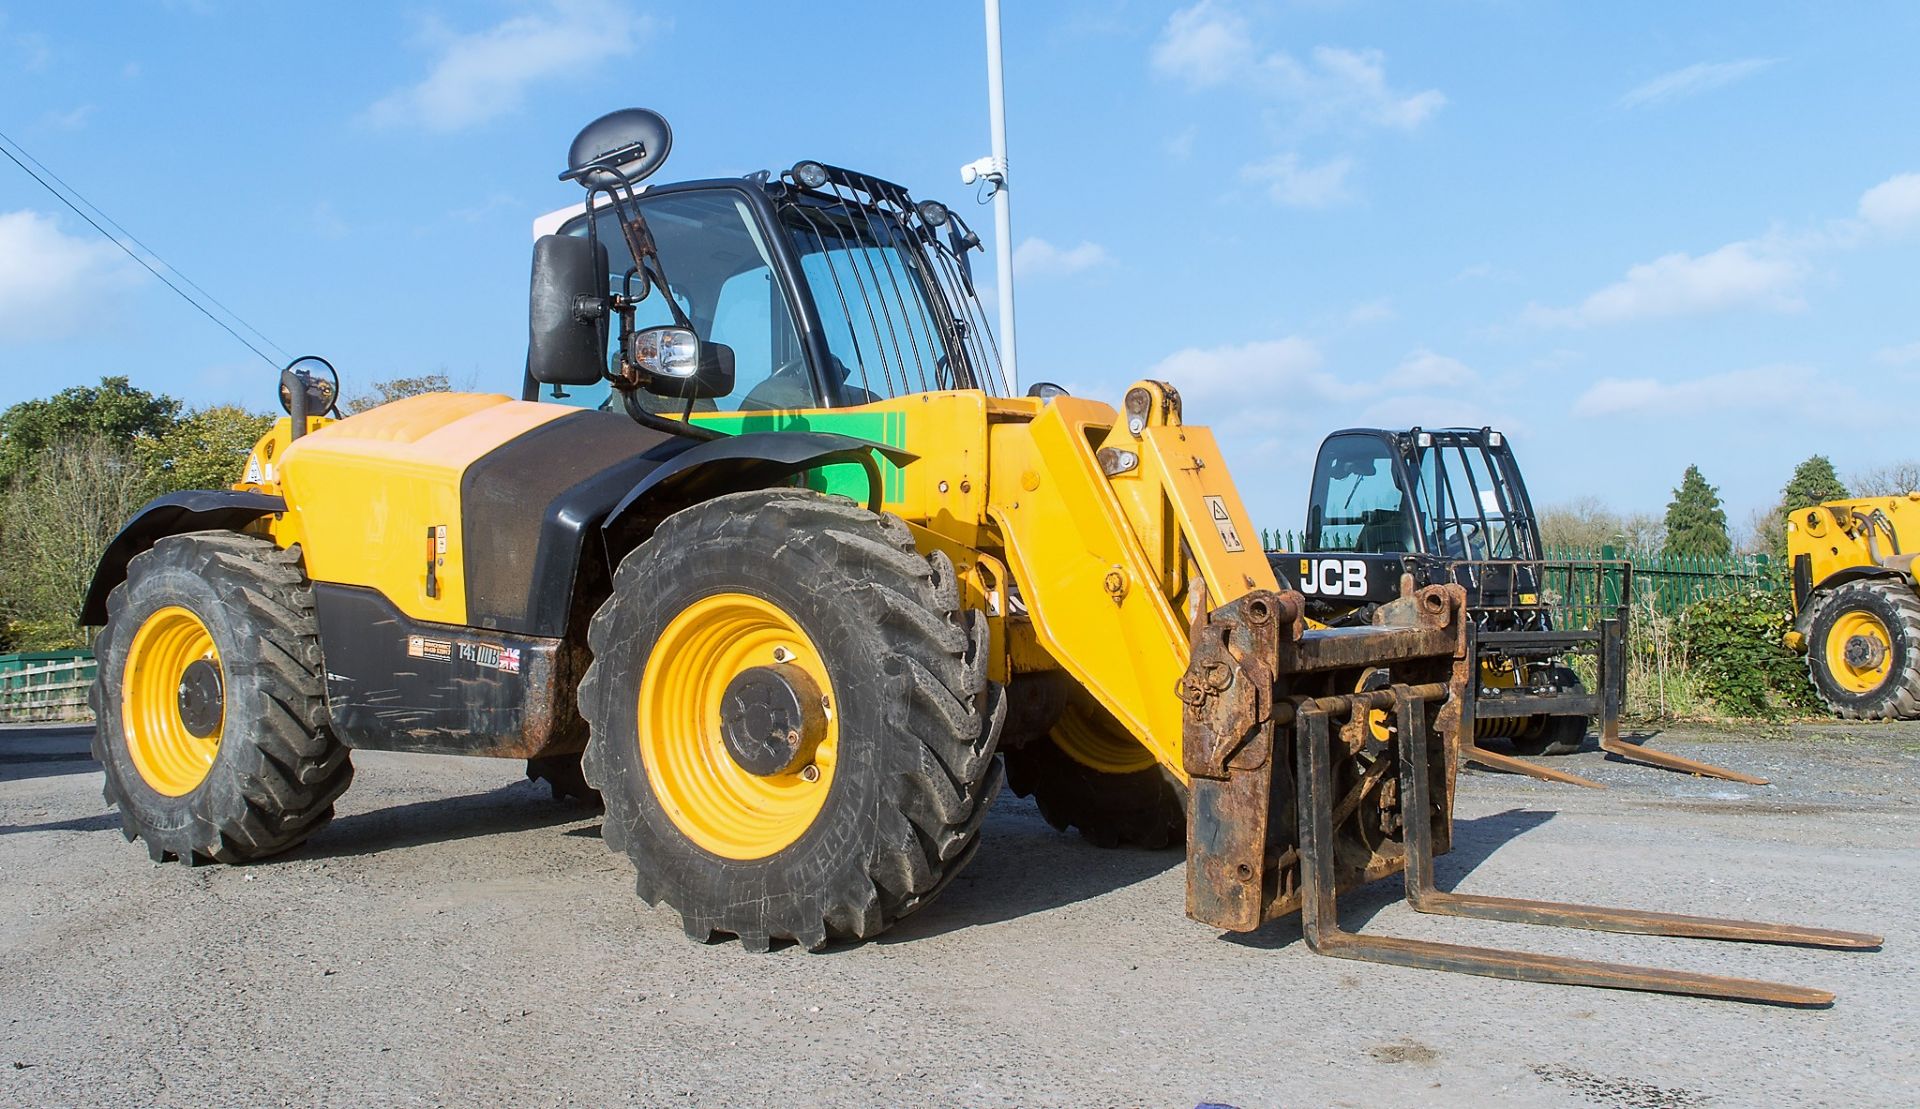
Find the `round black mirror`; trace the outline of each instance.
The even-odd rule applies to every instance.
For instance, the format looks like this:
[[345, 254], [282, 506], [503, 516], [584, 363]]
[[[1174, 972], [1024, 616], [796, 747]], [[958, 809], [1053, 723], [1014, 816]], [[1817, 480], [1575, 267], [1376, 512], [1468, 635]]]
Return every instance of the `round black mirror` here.
[[295, 400], [292, 383], [297, 380], [304, 381], [306, 395], [305, 412], [311, 415], [325, 414], [334, 408], [339, 396], [339, 379], [336, 370], [326, 359], [316, 356], [304, 356], [293, 360], [282, 372], [279, 395], [283, 410], [293, 415]]
[[657, 112], [639, 108], [629, 108], [610, 113], [595, 120], [580, 131], [569, 149], [567, 171], [559, 176], [563, 180], [576, 180], [587, 185], [595, 184], [588, 177], [594, 170], [608, 170], [623, 176], [628, 184], [637, 184], [655, 172], [664, 162], [671, 148], [672, 134], [668, 122]]

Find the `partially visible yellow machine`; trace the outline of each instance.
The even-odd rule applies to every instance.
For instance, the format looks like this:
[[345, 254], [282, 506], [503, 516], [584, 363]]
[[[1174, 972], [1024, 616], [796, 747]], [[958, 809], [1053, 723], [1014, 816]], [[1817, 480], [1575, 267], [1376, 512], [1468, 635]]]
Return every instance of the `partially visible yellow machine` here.
[[1858, 948], [1879, 943], [1862, 934], [1440, 892], [1431, 861], [1450, 846], [1457, 763], [1473, 724], [1471, 631], [1460, 586], [1406, 587], [1363, 627], [1311, 628], [1301, 593], [1279, 589], [1211, 432], [1189, 423], [1170, 384], [1138, 381], [1117, 407], [1041, 385], [1025, 398], [996, 396], [997, 365], [966, 265], [975, 240], [955, 214], [870, 175], [803, 161], [786, 173], [636, 189], [669, 149], [664, 119], [633, 109], [598, 120], [576, 139], [566, 176], [588, 187], [586, 210], [536, 242], [524, 396], [424, 395], [325, 423], [337, 387], [297, 364], [282, 375], [289, 418], [257, 445], [239, 487], [163, 497], [132, 521], [101, 560], [84, 616], [103, 627], [94, 699], [107, 796], [156, 860], [244, 862], [291, 848], [323, 825], [352, 777], [351, 749], [515, 757], [561, 786], [569, 764], [605, 801], [604, 841], [631, 861], [640, 897], [672, 908], [692, 937], [734, 936], [754, 950], [788, 939], [811, 949], [876, 935], [938, 896], [973, 855], [1003, 774], [1054, 822], [1106, 843], [1186, 841], [1188, 914], [1233, 932], [1298, 912], [1313, 949], [1332, 955], [1510, 978], [1823, 1006], [1825, 990], [1341, 932], [1337, 893], [1398, 872], [1415, 909], [1604, 930]]
[[1852, 719], [1920, 719], [1920, 596], [1916, 595], [1914, 561], [1920, 553], [1920, 491], [1897, 496], [1834, 501], [1790, 512], [1785, 523], [1796, 621], [1787, 638], [1790, 646], [1806, 652], [1811, 680], [1833, 714]]

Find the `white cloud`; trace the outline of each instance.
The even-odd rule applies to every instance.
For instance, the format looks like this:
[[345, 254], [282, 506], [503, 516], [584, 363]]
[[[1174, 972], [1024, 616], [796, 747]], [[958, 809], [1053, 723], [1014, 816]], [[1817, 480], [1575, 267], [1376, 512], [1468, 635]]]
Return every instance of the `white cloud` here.
[[1445, 96], [1434, 88], [1412, 93], [1395, 92], [1387, 82], [1384, 55], [1379, 51], [1317, 45], [1304, 62], [1286, 51], [1259, 52], [1249, 21], [1232, 6], [1211, 0], [1205, 0], [1171, 15], [1151, 53], [1154, 71], [1196, 89], [1235, 86], [1285, 103], [1297, 110], [1299, 124], [1309, 127], [1378, 126], [1411, 129], [1425, 122], [1447, 102]]
[[1197, 88], [1227, 83], [1252, 66], [1257, 58], [1252, 47], [1251, 32], [1244, 18], [1234, 11], [1209, 0], [1203, 0], [1189, 8], [1177, 11], [1170, 17], [1152, 51], [1152, 66], [1161, 74], [1182, 80]]
[[1383, 378], [1382, 385], [1390, 390], [1440, 390], [1463, 389], [1479, 383], [1479, 375], [1463, 362], [1456, 358], [1439, 354], [1425, 348], [1417, 348]]
[[1570, 308], [1529, 307], [1526, 320], [1544, 326], [1590, 326], [1656, 318], [1704, 314], [1742, 308], [1793, 311], [1804, 306], [1797, 291], [1804, 267], [1797, 257], [1760, 240], [1734, 242], [1697, 257], [1679, 251], [1630, 267], [1624, 278], [1589, 295], [1580, 305]]
[[1398, 315], [1390, 298], [1378, 298], [1353, 305], [1346, 315], [1346, 322], [1351, 325], [1361, 325], [1394, 319]]
[[593, 64], [632, 52], [637, 39], [653, 28], [653, 21], [605, 0], [553, 0], [539, 9], [514, 16], [490, 28], [475, 32], [441, 36], [439, 55], [427, 76], [417, 84], [399, 89], [373, 104], [368, 117], [380, 126], [414, 125], [437, 131], [458, 131], [478, 125], [518, 108], [530, 86], [546, 79], [585, 77]]
[[1621, 97], [1620, 105], [1630, 108], [1646, 107], [1720, 88], [1754, 75], [1774, 65], [1778, 59], [1764, 58], [1750, 58], [1730, 62], [1716, 63], [1699, 63], [1663, 74], [1632, 89]]
[[1867, 190], [1860, 199], [1858, 209], [1860, 218], [1880, 230], [1895, 234], [1920, 229], [1920, 173], [1904, 173], [1893, 177]]
[[1302, 403], [1320, 404], [1355, 396], [1355, 388], [1322, 370], [1322, 354], [1314, 342], [1298, 336], [1211, 347], [1191, 347], [1171, 353], [1144, 372], [1143, 377], [1173, 382], [1182, 394], [1184, 408], [1194, 422], [1222, 425], [1241, 424], [1268, 424], [1281, 417], [1296, 423], [1307, 415]]
[[43, 117], [43, 124], [52, 129], [66, 131], [78, 130], [84, 127], [90, 118], [98, 110], [95, 105], [87, 104], [64, 112], [58, 111], [51, 112]]
[[1874, 360], [1882, 364], [1899, 366], [1920, 363], [1920, 341], [1884, 348], [1874, 354]]
[[130, 284], [135, 277], [123, 254], [109, 241], [65, 235], [51, 216], [25, 209], [0, 214], [0, 340], [18, 341], [57, 338], [77, 330], [86, 319], [96, 313], [102, 291]]
[[1263, 185], [1271, 200], [1288, 207], [1315, 208], [1327, 207], [1351, 199], [1346, 182], [1353, 165], [1351, 159], [1342, 157], [1314, 166], [1302, 166], [1296, 153], [1285, 152], [1261, 162], [1244, 167], [1241, 172], [1242, 178]]
[[1072, 248], [1061, 248], [1042, 238], [1033, 237], [1022, 241], [1015, 249], [1013, 260], [1016, 275], [1023, 278], [1041, 278], [1066, 276], [1111, 264], [1111, 259], [1104, 247], [1096, 243], [1084, 241]]
[[[1242, 92], [1269, 112], [1279, 132], [1296, 136], [1318, 132], [1351, 134], [1377, 128], [1412, 130], [1422, 125], [1447, 103], [1437, 88], [1405, 93], [1390, 86], [1383, 54], [1378, 50], [1319, 45], [1302, 56], [1259, 46], [1253, 23], [1235, 6], [1222, 0], [1200, 0], [1170, 16], [1150, 52], [1153, 72], [1195, 90], [1227, 88]], [[1322, 207], [1348, 199], [1347, 178], [1354, 162], [1342, 155], [1308, 165], [1290, 149], [1244, 167], [1243, 178], [1263, 183], [1270, 197], [1280, 204], [1296, 207]]]
[[[1691, 380], [1644, 377], [1628, 378], [1608, 377], [1595, 382], [1575, 402], [1572, 413], [1578, 417], [1597, 417], [1715, 412], [1733, 409], [1765, 409], [1798, 410], [1804, 407], [1813, 373], [1805, 366], [1777, 365], [1721, 373]], [[1823, 387], [1819, 394], [1825, 400], [1835, 399], [1832, 389]]]

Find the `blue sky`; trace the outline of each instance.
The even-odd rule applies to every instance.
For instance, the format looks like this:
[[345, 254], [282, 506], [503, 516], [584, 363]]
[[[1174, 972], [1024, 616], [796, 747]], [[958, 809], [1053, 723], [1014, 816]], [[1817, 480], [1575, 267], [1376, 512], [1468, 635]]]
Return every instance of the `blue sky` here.
[[[1773, 498], [1799, 458], [1826, 452], [1844, 474], [1920, 455], [1903, 403], [1920, 377], [1919, 5], [1205, 1], [1007, 2], [1005, 20], [1023, 374], [1114, 400], [1139, 375], [1166, 376], [1183, 390], [1190, 420], [1216, 426], [1259, 523], [1296, 527], [1314, 449], [1326, 431], [1358, 423], [1505, 426], [1543, 504], [1593, 495], [1622, 510], [1658, 511], [1690, 462], [1721, 488], [1736, 527]], [[602, 1], [302, 5], [174, 2], [0, 6], [0, 127], [284, 349], [328, 355], [353, 383], [436, 370], [480, 390], [517, 390], [523, 355], [530, 219], [578, 195], [553, 179], [576, 128], [612, 107], [647, 105], [674, 121], [676, 150], [661, 179], [737, 174], [812, 157], [868, 169], [960, 206], [973, 201], [956, 168], [987, 151], [980, 9], [974, 2], [659, 5]], [[9, 164], [0, 162], [0, 405], [119, 372], [193, 402], [272, 403], [268, 367], [130, 263]]]

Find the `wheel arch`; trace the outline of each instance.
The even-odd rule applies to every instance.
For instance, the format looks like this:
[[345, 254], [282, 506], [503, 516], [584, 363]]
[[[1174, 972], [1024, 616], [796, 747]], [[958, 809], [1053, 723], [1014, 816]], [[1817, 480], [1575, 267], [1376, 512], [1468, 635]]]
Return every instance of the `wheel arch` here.
[[1913, 587], [1913, 579], [1909, 574], [1893, 568], [1876, 565], [1863, 565], [1844, 568], [1835, 572], [1810, 587], [1799, 601], [1795, 627], [1804, 634], [1811, 630], [1813, 620], [1823, 600], [1847, 585], [1874, 580], [1900, 580]]
[[836, 433], [801, 431], [747, 432], [702, 442], [667, 459], [634, 484], [600, 524], [611, 566], [648, 536], [666, 515], [728, 494], [775, 487], [808, 470], [839, 463], [854, 463], [863, 466], [869, 482], [868, 509], [879, 511], [883, 487], [875, 455], [902, 467], [918, 456], [880, 443]]
[[107, 597], [125, 579], [130, 561], [165, 537], [196, 531], [240, 531], [259, 518], [286, 511], [285, 499], [274, 495], [238, 490], [192, 490], [163, 495], [144, 504], [113, 538], [101, 556], [81, 609], [80, 622], [87, 626], [103, 626], [107, 619]]

